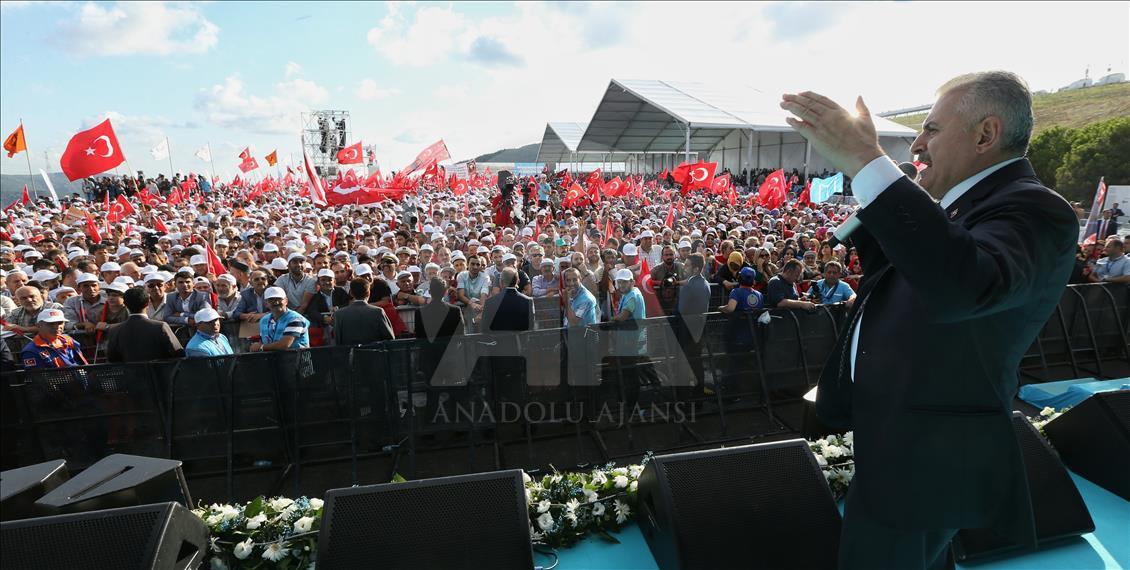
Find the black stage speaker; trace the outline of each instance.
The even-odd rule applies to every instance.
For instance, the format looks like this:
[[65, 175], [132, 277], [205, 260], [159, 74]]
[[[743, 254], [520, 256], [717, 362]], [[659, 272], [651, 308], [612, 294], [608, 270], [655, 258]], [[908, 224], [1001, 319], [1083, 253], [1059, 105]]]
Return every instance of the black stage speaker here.
[[1080, 475], [1129, 501], [1130, 497], [1130, 389], [1094, 394], [1059, 417], [1045, 425], [1045, 432], [1067, 466]]
[[181, 461], [119, 454], [114, 454], [100, 460], [42, 497], [35, 504], [40, 507], [54, 509], [60, 513], [77, 512], [172, 501], [191, 507], [192, 501], [181, 467]]
[[639, 478], [638, 523], [660, 569], [735, 568], [836, 568], [841, 524], [841, 517], [827, 483], [807, 444], [802, 439], [653, 457]]
[[0, 520], [6, 521], [54, 514], [54, 510], [36, 506], [35, 501], [67, 480], [69, 476], [65, 460], [60, 459], [0, 472]]
[[495, 472], [331, 490], [326, 493], [316, 566], [321, 570], [365, 568], [376, 565], [383, 569], [462, 568], [475, 570], [533, 568], [529, 519], [521, 470]]
[[25, 570], [138, 569], [193, 569], [199, 567], [207, 552], [208, 530], [204, 523], [187, 509], [175, 503], [159, 503], [148, 505], [27, 519], [0, 524], [0, 534], [3, 550], [0, 567]]
[[[1094, 530], [1095, 526], [1088, 510], [1077, 488], [1053, 449], [1021, 412], [1013, 412], [1013, 427], [1021, 448], [1027, 476], [1036, 528], [1038, 544], [1080, 535]], [[965, 529], [958, 532], [951, 543], [955, 560], [964, 561], [1008, 553], [1018, 548], [1015, 544], [1003, 538], [991, 529]]]

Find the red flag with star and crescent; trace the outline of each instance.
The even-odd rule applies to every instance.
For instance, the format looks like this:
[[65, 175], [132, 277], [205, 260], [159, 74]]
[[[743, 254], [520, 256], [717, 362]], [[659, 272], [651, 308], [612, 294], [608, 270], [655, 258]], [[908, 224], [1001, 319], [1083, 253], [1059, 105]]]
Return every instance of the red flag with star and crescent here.
[[86, 233], [93, 243], [101, 243], [102, 238], [93, 218], [88, 214], [86, 214]]
[[337, 160], [339, 164], [359, 164], [363, 163], [364, 157], [362, 149], [362, 145], [360, 141], [344, 148], [337, 153]]
[[60, 159], [61, 169], [71, 182], [110, 170], [123, 163], [125, 159], [109, 119], [90, 129], [79, 132], [71, 138]]
[[719, 176], [715, 177], [711, 185], [711, 194], [720, 196], [724, 196], [732, 186], [732, 183], [730, 173], [727, 172]]
[[109, 206], [107, 217], [108, 221], [113, 222], [117, 222], [132, 214], [136, 213], [135, 209], [131, 205], [124, 195], [118, 195], [117, 199]]
[[411, 174], [424, 167], [431, 162], [450, 159], [450, 154], [443, 140], [440, 140], [421, 151], [414, 161], [401, 170], [404, 175]]
[[785, 181], [783, 171], [781, 168], [768, 175], [759, 188], [757, 194], [757, 201], [762, 206], [771, 209], [775, 209], [781, 207], [786, 202]]
[[701, 160], [693, 164], [689, 164], [685, 163], [678, 166], [672, 174], [675, 181], [680, 184], [682, 193], [685, 194], [694, 189], [711, 187], [714, 179], [714, 173], [717, 167], [717, 163], [708, 163]]

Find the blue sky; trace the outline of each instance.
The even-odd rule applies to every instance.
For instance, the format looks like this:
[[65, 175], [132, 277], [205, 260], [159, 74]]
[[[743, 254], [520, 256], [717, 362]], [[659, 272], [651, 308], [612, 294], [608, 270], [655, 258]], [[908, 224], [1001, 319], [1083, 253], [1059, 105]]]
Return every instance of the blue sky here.
[[[176, 171], [201, 171], [207, 166], [191, 153], [210, 142], [218, 174], [234, 174], [238, 151], [249, 145], [259, 157], [277, 148], [282, 159], [299, 156], [299, 113], [314, 108], [346, 109], [352, 113], [353, 139], [376, 145], [378, 160], [386, 170], [402, 167], [423, 147], [443, 137], [456, 160], [539, 140], [547, 121], [587, 121], [611, 77], [743, 82], [773, 94], [811, 88], [847, 102], [862, 93], [874, 111], [926, 103], [937, 86], [957, 73], [1000, 67], [1021, 73], [1034, 89], [1055, 89], [1081, 77], [1088, 65], [1094, 78], [1107, 70], [1126, 72], [1130, 41], [1130, 3], [977, 3], [981, 22], [1013, 22], [1018, 10], [1028, 11], [1022, 28], [973, 23], [966, 5], [947, 3], [663, 3], [659, 4], [521, 3], [65, 3], [3, 2], [0, 6], [0, 128], [6, 136], [23, 117], [34, 167], [58, 171], [58, 156], [73, 133], [110, 116], [133, 169], [168, 171], [168, 161], [154, 161], [148, 151], [165, 136], [170, 139]], [[27, 173], [25, 159], [0, 159], [3, 173]], [[1066, 33], [1087, 41], [1030, 41], [1038, 37], [1061, 38]]]

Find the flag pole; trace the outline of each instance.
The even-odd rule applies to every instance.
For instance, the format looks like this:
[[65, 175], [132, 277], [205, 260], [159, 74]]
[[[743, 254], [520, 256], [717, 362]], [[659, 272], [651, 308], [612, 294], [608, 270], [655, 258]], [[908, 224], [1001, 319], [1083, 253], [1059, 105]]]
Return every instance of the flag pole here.
[[210, 147], [210, 142], [206, 142], [206, 146], [208, 150], [209, 161], [211, 169], [212, 179], [209, 183], [215, 184], [214, 179], [216, 178], [213, 159]]
[[174, 175], [174, 171], [173, 164], [171, 158], [171, 145], [167, 136], [165, 137], [166, 143], [166, 149], [168, 154], [168, 158], [170, 167], [170, 177]]
[[[24, 136], [25, 149], [24, 150], [29, 172], [29, 184], [36, 201], [38, 200], [38, 194], [34, 182], [34, 176], [30, 159], [30, 150], [26, 148], [26, 131], [23, 130], [22, 117], [20, 120], [20, 130]], [[47, 153], [45, 150], [45, 167], [47, 167], [46, 160]]]

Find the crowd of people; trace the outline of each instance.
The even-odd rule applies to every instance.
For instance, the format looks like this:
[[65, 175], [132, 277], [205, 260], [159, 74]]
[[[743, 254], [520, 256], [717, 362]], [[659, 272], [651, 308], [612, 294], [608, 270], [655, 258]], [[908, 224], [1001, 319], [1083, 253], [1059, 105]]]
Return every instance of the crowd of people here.
[[[831, 230], [853, 212], [853, 200], [839, 199], [822, 204], [797, 203], [804, 184], [800, 172], [787, 173], [789, 198], [776, 209], [757, 205], [756, 190], [770, 170], [734, 173], [736, 201], [699, 190], [684, 193], [668, 180], [639, 176], [650, 190], [566, 208], [566, 190], [552, 172], [519, 182], [509, 195], [485, 184], [458, 196], [448, 189], [428, 184], [401, 200], [328, 208], [316, 206], [295, 186], [257, 195], [246, 185], [211, 184], [204, 176], [193, 176], [193, 198], [171, 206], [163, 199], [186, 178], [109, 177], [84, 183], [84, 196], [72, 195], [58, 205], [46, 200], [15, 206], [4, 223], [0, 254], [4, 285], [0, 300], [8, 366], [34, 368], [283, 350], [329, 345], [355, 345], [436, 333], [424, 323], [440, 323], [444, 333], [514, 330], [533, 322], [534, 299], [559, 298], [553, 309], [561, 327], [679, 314], [745, 313], [768, 307], [813, 310], [818, 304], [853, 303], [863, 269], [853, 248], [830, 244]], [[1113, 232], [1108, 239], [1080, 249], [1076, 281], [1130, 280], [1130, 263], [1122, 253], [1123, 243]], [[156, 197], [135, 203], [135, 213], [111, 222], [103, 203], [120, 195], [129, 200], [141, 191]], [[726, 303], [710, 307], [712, 286]], [[405, 308], [418, 310], [416, 318], [402, 319]], [[506, 196], [506, 216], [500, 216], [500, 196]]]

